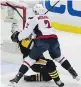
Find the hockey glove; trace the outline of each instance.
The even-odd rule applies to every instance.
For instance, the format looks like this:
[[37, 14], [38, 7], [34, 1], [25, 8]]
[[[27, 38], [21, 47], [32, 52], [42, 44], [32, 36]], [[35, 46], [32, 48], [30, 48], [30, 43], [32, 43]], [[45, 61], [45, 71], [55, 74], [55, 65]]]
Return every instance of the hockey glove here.
[[17, 42], [18, 43], [19, 42], [18, 38], [19, 32], [17, 31], [15, 32], [11, 35], [11, 39], [13, 42]]

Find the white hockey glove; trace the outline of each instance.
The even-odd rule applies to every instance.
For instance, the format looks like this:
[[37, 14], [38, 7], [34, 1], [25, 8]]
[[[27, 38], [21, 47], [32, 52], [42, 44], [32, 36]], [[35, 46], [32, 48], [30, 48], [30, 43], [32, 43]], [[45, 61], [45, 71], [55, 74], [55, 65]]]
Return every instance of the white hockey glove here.
[[15, 20], [12, 24], [12, 27], [11, 32], [13, 33], [17, 31], [20, 32], [19, 27], [18, 29], [18, 25], [16, 21]]
[[14, 42], [19, 42], [18, 39], [18, 35], [20, 31], [18, 27], [17, 21], [15, 19], [13, 23], [12, 22], [12, 26], [11, 33], [12, 31], [11, 40]]

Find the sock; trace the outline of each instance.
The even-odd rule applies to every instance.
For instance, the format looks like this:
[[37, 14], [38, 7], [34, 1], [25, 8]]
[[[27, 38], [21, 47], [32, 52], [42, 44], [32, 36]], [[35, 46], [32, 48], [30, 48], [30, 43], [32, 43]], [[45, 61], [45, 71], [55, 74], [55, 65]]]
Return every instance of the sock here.
[[51, 60], [48, 60], [47, 65], [46, 64], [47, 68], [47, 69], [49, 73], [49, 74], [54, 81], [56, 82], [60, 80], [60, 78], [57, 72], [55, 63]]
[[70, 70], [68, 69], [72, 66], [71, 65], [68, 60], [66, 60], [60, 65], [67, 70]]
[[57, 70], [55, 70], [49, 73], [49, 74], [54, 81], [56, 82], [60, 80], [60, 78], [57, 72]]
[[28, 71], [28, 67], [22, 64], [19, 70], [19, 73], [20, 71], [23, 75]]

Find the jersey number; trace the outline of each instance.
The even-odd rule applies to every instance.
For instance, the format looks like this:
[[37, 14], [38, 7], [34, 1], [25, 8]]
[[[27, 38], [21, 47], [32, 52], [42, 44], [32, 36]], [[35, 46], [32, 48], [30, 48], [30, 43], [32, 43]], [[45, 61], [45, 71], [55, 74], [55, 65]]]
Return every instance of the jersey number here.
[[48, 20], [44, 20], [44, 22], [46, 26], [46, 28], [51, 28], [51, 25], [49, 21]]

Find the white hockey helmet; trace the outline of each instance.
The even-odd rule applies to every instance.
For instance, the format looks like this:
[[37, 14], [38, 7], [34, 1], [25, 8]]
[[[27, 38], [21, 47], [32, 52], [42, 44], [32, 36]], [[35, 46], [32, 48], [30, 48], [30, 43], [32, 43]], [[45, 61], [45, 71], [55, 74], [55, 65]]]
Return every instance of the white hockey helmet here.
[[36, 4], [35, 6], [34, 4], [33, 11], [35, 15], [40, 15], [44, 14], [44, 8], [42, 4]]

